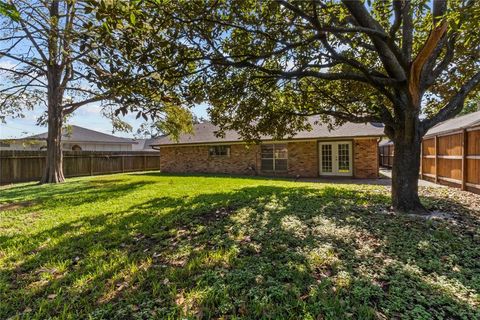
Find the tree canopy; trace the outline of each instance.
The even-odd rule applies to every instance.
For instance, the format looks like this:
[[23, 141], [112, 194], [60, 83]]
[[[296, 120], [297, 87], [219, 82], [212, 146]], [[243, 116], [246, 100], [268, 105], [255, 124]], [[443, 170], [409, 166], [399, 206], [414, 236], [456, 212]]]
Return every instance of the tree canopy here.
[[[421, 132], [461, 111], [465, 98], [480, 82], [479, 67], [479, 34], [478, 21], [480, 5], [477, 1], [452, 0], [380, 1], [325, 0], [299, 1], [244, 1], [240, 0], [198, 1], [154, 1], [138, 2], [128, 13], [127, 20], [137, 19], [134, 32], [129, 33], [129, 41], [148, 38], [147, 42], [125, 45], [138, 48], [138, 57], [148, 55], [151, 64], [157, 65], [156, 57], [162, 57], [164, 53], [157, 52], [170, 39], [168, 46], [184, 59], [190, 59], [197, 62], [197, 68], [204, 71], [198, 79], [203, 86], [190, 87], [190, 94], [204, 93], [211, 105], [213, 120], [224, 127], [240, 130], [247, 136], [256, 136], [260, 133], [278, 134], [293, 133], [303, 125], [297, 115], [321, 114], [326, 121], [380, 122], [394, 130], [399, 119], [397, 108], [411, 109], [412, 113], [421, 116]], [[153, 26], [162, 26], [162, 33]]]
[[[480, 80], [479, 57], [480, 32], [478, 26], [480, 15], [480, 2], [472, 0], [370, 0], [293, 0], [259, 1], [227, 0], [219, 1], [194, 0], [190, 1], [142, 1], [133, 3], [135, 9], [123, 14], [123, 21], [144, 21], [148, 25], [126, 33], [130, 43], [148, 38], [147, 42], [136, 42], [139, 56], [157, 68], [157, 58], [162, 58], [154, 51], [168, 43], [175, 43], [174, 52], [180, 54], [183, 60], [194, 61], [195, 71], [188, 75], [188, 89], [191, 96], [208, 101], [212, 119], [222, 130], [235, 129], [247, 139], [255, 140], [263, 133], [279, 138], [295, 134], [298, 130], [308, 128], [307, 116], [318, 115], [321, 121], [334, 125], [346, 122], [382, 122], [385, 126], [385, 132], [396, 144], [396, 164], [393, 171], [394, 206], [410, 210], [421, 206], [417, 193], [420, 141], [429, 128], [460, 113], [467, 98], [477, 91]], [[163, 26], [161, 33], [151, 26]]]
[[[160, 86], [165, 78], [151, 76], [147, 78], [133, 69], [123, 73], [114, 67], [122, 59], [115, 47], [107, 47], [99, 31], [100, 23], [96, 20], [91, 1], [20, 1], [2, 3], [0, 7], [5, 16], [1, 18], [2, 28], [2, 36], [0, 40], [0, 59], [6, 63], [0, 68], [3, 79], [1, 89], [0, 116], [3, 121], [8, 116], [22, 116], [26, 110], [34, 108], [44, 108], [46, 113], [39, 122], [45, 122], [47, 118], [49, 67], [53, 66], [60, 77], [58, 85], [62, 97], [61, 108], [63, 116], [68, 116], [84, 105], [101, 102], [103, 109], [103, 114], [111, 119], [117, 129], [126, 126], [118, 117], [118, 110], [136, 112], [145, 118], [156, 110], [156, 116], [168, 122], [180, 111], [174, 109], [174, 95], [165, 93], [175, 86], [172, 82], [170, 87]], [[177, 103], [175, 107], [181, 108], [182, 103]], [[102, 7], [97, 2], [94, 8]], [[56, 2], [56, 9], [51, 5]], [[108, 89], [104, 84], [109, 83]]]

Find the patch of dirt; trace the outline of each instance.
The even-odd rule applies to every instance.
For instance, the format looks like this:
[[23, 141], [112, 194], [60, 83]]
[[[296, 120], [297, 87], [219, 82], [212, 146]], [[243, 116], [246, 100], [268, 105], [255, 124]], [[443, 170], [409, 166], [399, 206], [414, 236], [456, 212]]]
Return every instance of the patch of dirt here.
[[0, 204], [0, 211], [15, 210], [33, 206], [34, 205], [37, 203], [33, 201], [25, 201], [23, 202], [6, 203]]

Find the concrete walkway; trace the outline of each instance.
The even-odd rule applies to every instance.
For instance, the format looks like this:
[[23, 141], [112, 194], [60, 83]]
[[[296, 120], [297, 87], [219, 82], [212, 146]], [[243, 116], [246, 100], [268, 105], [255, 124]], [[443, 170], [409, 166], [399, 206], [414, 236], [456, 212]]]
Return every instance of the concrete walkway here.
[[[447, 187], [439, 184], [437, 184], [433, 183], [428, 181], [419, 179], [419, 186], [426, 187], [444, 188]], [[390, 181], [391, 181], [391, 175], [392, 173], [390, 169], [380, 168], [380, 175], [383, 176]]]
[[[369, 185], [374, 185], [391, 186], [391, 170], [383, 168], [380, 168], [380, 179], [357, 179], [340, 177], [330, 178], [301, 178], [297, 181], [308, 182], [316, 182], [334, 184], [346, 184]], [[427, 181], [419, 179], [419, 186], [425, 187], [444, 188], [444, 186]]]

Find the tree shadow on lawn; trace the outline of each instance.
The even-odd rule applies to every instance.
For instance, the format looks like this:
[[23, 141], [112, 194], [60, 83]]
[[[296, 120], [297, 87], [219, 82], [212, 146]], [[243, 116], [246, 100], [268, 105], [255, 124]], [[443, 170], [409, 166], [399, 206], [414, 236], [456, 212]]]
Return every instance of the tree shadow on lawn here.
[[[153, 181], [139, 181], [126, 183], [121, 179], [95, 179], [91, 180], [84, 180], [72, 181], [65, 184], [51, 185], [43, 185], [33, 186], [35, 192], [32, 192], [32, 186], [15, 187], [3, 190], [0, 198], [0, 202], [5, 208], [12, 207], [17, 210], [14, 214], [22, 214], [17, 211], [26, 208], [30, 209], [25, 211], [28, 215], [29, 210], [53, 209], [64, 206], [69, 208], [91, 203], [120, 197], [132, 192], [137, 189], [153, 183]], [[2, 208], [0, 206], [0, 213]]]
[[387, 177], [382, 177], [369, 179], [346, 177], [341, 176], [325, 178], [318, 177], [316, 178], [305, 178], [301, 177], [297, 178], [289, 176], [255, 175], [242, 175], [236, 174], [232, 175], [227, 173], [172, 173], [149, 171], [150, 172], [135, 173], [131, 173], [131, 175], [151, 177], [161, 177], [184, 178], [198, 177], [203, 179], [206, 178], [218, 178], [241, 179], [262, 180], [285, 181], [303, 182], [318, 183], [332, 185], [332, 184], [355, 185], [365, 185], [391, 186], [391, 180]]
[[[463, 226], [445, 222], [429, 222], [405, 216], [389, 214], [387, 209], [388, 198], [382, 194], [337, 187], [311, 188], [301, 187], [255, 186], [233, 191], [180, 198], [160, 197], [127, 209], [67, 223], [35, 235], [35, 248], [18, 257], [8, 258], [0, 272], [0, 318], [19, 315], [42, 318], [71, 315], [84, 318], [178, 318], [184, 316], [196, 318], [236, 317], [253, 318], [315, 318], [320, 315], [325, 319], [360, 318], [460, 318], [473, 319], [478, 317], [478, 293], [480, 288], [478, 242]], [[450, 203], [451, 207], [468, 215], [460, 204]]]

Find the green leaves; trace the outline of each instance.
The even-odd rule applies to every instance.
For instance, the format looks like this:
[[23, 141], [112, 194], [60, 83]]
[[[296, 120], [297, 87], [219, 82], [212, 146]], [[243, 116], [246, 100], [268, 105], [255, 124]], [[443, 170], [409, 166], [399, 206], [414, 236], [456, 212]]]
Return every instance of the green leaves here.
[[130, 13], [130, 21], [132, 25], [135, 25], [136, 21], [136, 18], [135, 13], [131, 12], [133, 13]]
[[3, 15], [9, 17], [13, 20], [15, 21], [19, 21], [20, 17], [20, 15], [13, 4], [7, 3], [3, 1], [0, 1], [0, 15]]
[[[175, 104], [183, 107], [202, 102], [210, 103], [212, 120], [225, 129], [239, 130], [246, 139], [254, 139], [261, 134], [290, 135], [304, 127], [304, 116], [316, 114], [324, 121], [337, 124], [347, 121], [363, 122], [370, 121], [394, 123], [394, 108], [409, 101], [409, 91], [399, 85], [410, 72], [409, 66], [425, 44], [433, 25], [432, 9], [427, 0], [412, 1], [410, 9], [399, 15], [393, 1], [378, 1], [361, 2], [369, 21], [374, 21], [375, 25], [359, 24], [358, 15], [362, 7], [354, 8], [341, 1], [330, 0], [320, 3], [307, 1], [255, 1], [235, 0], [213, 1], [196, 0], [188, 1], [133, 1], [105, 5], [103, 1], [96, 7], [97, 17], [104, 25], [101, 50], [113, 50], [117, 54], [109, 59], [114, 77], [102, 80], [102, 87], [115, 88], [125, 96], [144, 96], [156, 104], [130, 105], [134, 110], [165, 115], [164, 101], [156, 96], [175, 98]], [[445, 17], [451, 25], [447, 37], [456, 37], [455, 54], [443, 67], [440, 61], [450, 59], [446, 42], [422, 79], [424, 86], [422, 94], [448, 99], [477, 68], [479, 38], [477, 29], [473, 25], [478, 20], [479, 4], [473, 0], [467, 9], [461, 0], [451, 0]], [[444, 105], [444, 100], [423, 98], [422, 113], [428, 110], [437, 110]], [[426, 75], [435, 76], [431, 84], [425, 84]], [[435, 65], [445, 71], [433, 72]], [[400, 20], [394, 25], [396, 15]]]

